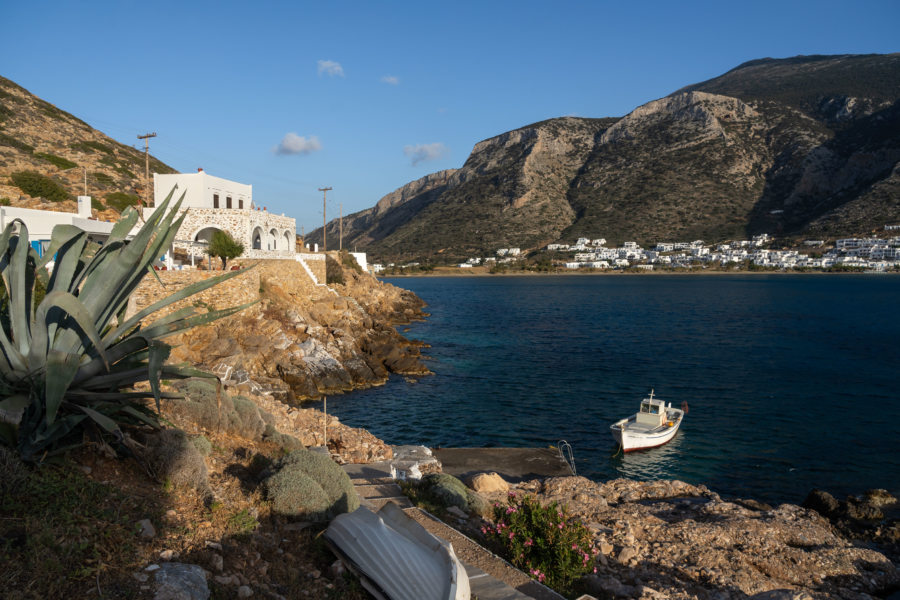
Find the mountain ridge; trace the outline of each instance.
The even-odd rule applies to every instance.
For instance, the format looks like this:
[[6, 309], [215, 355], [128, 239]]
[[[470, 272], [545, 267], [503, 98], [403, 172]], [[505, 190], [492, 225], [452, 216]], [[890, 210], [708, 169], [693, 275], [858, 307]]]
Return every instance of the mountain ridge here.
[[[547, 243], [585, 237], [646, 243], [701, 238], [716, 241], [760, 233], [821, 236], [862, 233], [900, 219], [898, 167], [900, 153], [900, 54], [870, 55], [806, 56], [748, 61], [719, 76], [643, 104], [623, 117], [600, 119], [564, 117], [537, 122], [477, 142], [465, 163], [437, 188], [431, 187], [422, 198], [413, 192], [416, 182], [407, 183], [404, 201], [387, 206], [379, 217], [344, 228], [346, 245], [370, 252], [376, 259], [450, 262], [471, 256], [491, 255], [500, 247], [538, 248]], [[328, 224], [328, 237], [337, 236], [337, 221]], [[307, 235], [308, 242], [321, 239], [321, 228]]]

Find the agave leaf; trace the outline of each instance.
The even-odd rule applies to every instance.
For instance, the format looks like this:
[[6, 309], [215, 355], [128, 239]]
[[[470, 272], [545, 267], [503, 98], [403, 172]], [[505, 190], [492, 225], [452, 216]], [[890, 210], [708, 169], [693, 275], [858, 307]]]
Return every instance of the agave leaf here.
[[114, 341], [120, 336], [149, 315], [167, 306], [203, 291], [226, 280], [244, 273], [250, 269], [244, 269], [239, 271], [235, 271], [194, 283], [146, 307], [134, 315], [112, 332], [105, 337], [104, 342], [109, 343]]
[[152, 390], [156, 405], [157, 412], [160, 412], [160, 377], [161, 369], [171, 350], [170, 346], [156, 340], [152, 340], [149, 346], [149, 358], [148, 362], [149, 382]]
[[47, 292], [59, 289], [73, 292], [71, 285], [82, 265], [82, 255], [87, 239], [86, 233], [77, 227], [69, 225], [58, 225], [53, 228], [50, 247], [37, 267], [42, 268], [55, 253], [57, 256]]
[[76, 354], [71, 354], [51, 349], [46, 359], [46, 374], [44, 396], [44, 417], [47, 427], [53, 426], [58, 411], [68, 388], [77, 373], [80, 360], [80, 356]]
[[[145, 223], [133, 240], [115, 253], [102, 270], [94, 270], [85, 277], [81, 293], [87, 308], [94, 314], [98, 315], [98, 328], [102, 328], [110, 316], [117, 313], [120, 308], [119, 303], [112, 300], [117, 297], [126, 299], [144, 275], [144, 270], [148, 263], [144, 254], [148, 247], [152, 245], [154, 235], [167, 206], [165, 201]], [[165, 215], [164, 223], [171, 223], [170, 215]], [[180, 199], [172, 211], [177, 210], [181, 203]], [[133, 281], [134, 287], [128, 284]]]
[[29, 310], [31, 306], [33, 287], [27, 285], [29, 279], [33, 280], [33, 269], [31, 278], [28, 277], [28, 249], [30, 248], [27, 227], [20, 221], [18, 236], [9, 239], [9, 245], [11, 252], [8, 262], [3, 261], [1, 268], [8, 296], [8, 305], [13, 341], [21, 354], [26, 354], [30, 345], [30, 317]]
[[[139, 332], [137, 332], [111, 346], [107, 346], [106, 350], [109, 362], [113, 366], [111, 370], [115, 372], [117, 370], [119, 361], [132, 354], [146, 349], [149, 344], [148, 340]], [[73, 385], [80, 385], [85, 381], [94, 377], [104, 370], [104, 363], [99, 357], [91, 360], [88, 363], [81, 365], [73, 381]]]
[[[140, 411], [131, 406], [122, 406], [121, 411], [157, 429], [160, 427], [159, 421], [154, 417]], [[175, 395], [167, 396], [174, 398], [180, 397]]]
[[121, 436], [121, 432], [116, 422], [107, 416], [85, 405], [78, 405], [78, 408], [84, 412], [95, 422], [108, 432], [117, 434]]
[[[35, 317], [34, 334], [31, 349], [28, 358], [28, 364], [33, 369], [40, 368], [44, 366], [49, 346], [53, 346], [52, 341], [48, 339], [48, 315], [53, 308], [57, 308], [66, 313], [69, 318], [73, 319], [88, 337], [103, 361], [106, 368], [109, 369], [109, 360], [102, 342], [98, 333], [95, 329], [92, 317], [87, 312], [82, 303], [73, 295], [65, 291], [59, 290], [48, 293], [40, 305]], [[58, 324], [59, 318], [52, 321]]]
[[148, 338], [163, 338], [193, 327], [206, 324], [218, 319], [226, 317], [245, 309], [260, 302], [256, 300], [234, 307], [212, 311], [176, 321], [160, 324], [162, 325], [153, 324], [143, 329], [141, 333]]

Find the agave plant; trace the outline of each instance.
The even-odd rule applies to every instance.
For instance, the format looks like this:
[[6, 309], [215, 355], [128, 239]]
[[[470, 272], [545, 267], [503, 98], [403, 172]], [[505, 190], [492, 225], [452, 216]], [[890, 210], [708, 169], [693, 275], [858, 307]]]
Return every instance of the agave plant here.
[[[171, 350], [162, 338], [234, 313], [251, 304], [200, 314], [191, 306], [146, 323], [154, 312], [236, 275], [238, 271], [195, 283], [125, 318], [129, 297], [151, 268], [154, 260], [169, 248], [185, 216], [175, 218], [184, 196], [168, 211], [174, 189], [131, 240], [127, 239], [138, 219], [138, 212], [129, 206], [102, 246], [89, 242], [85, 231], [73, 226], [55, 226], [49, 248], [41, 258], [30, 245], [26, 225], [20, 221], [9, 224], [0, 235], [0, 273], [8, 297], [0, 307], [0, 439], [17, 447], [24, 460], [34, 461], [80, 443], [79, 436], [87, 426], [122, 439], [121, 424], [157, 424], [161, 399], [167, 396], [160, 390], [160, 379], [207, 375], [191, 368], [164, 364]], [[133, 390], [134, 383], [149, 381], [149, 391]], [[35, 305], [35, 287], [47, 290], [42, 300]], [[51, 274], [45, 268], [52, 257], [54, 261]], [[155, 399], [156, 413], [151, 408], [150, 398]]]

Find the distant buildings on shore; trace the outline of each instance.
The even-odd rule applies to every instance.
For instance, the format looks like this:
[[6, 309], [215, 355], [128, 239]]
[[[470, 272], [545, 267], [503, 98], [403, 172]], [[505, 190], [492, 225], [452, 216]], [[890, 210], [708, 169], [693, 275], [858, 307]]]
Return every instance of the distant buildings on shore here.
[[[701, 239], [688, 242], [659, 242], [651, 249], [644, 249], [635, 242], [625, 242], [619, 247], [607, 247], [605, 238], [578, 238], [574, 244], [554, 243], [547, 245], [542, 251], [571, 254], [570, 260], [555, 259], [555, 264], [570, 269], [622, 269], [633, 268], [641, 270], [711, 268], [739, 268], [745, 265], [750, 268], [783, 269], [817, 269], [850, 268], [877, 271], [900, 269], [900, 236], [881, 238], [875, 237], [838, 239], [831, 247], [823, 240], [805, 240], [802, 247], [810, 249], [806, 252], [771, 248], [775, 240], [768, 234], [760, 234], [749, 239], [709, 245]], [[523, 254], [519, 248], [504, 248], [496, 251], [496, 257], [472, 257], [456, 266], [466, 269], [481, 265], [509, 263], [521, 260]], [[900, 231], [900, 225], [885, 225], [885, 231]], [[404, 268], [418, 266], [418, 262], [402, 265], [387, 266]], [[376, 269], [383, 270], [383, 265], [376, 265]]]

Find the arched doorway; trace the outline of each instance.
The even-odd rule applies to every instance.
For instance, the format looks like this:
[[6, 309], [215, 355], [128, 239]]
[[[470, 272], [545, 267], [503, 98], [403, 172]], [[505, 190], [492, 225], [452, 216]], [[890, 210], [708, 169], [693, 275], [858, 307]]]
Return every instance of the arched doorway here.
[[261, 250], [263, 241], [263, 231], [261, 227], [257, 226], [253, 231], [251, 238], [252, 240], [252, 249]]
[[295, 245], [291, 238], [291, 233], [289, 230], [284, 232], [283, 237], [283, 248], [288, 251], [293, 250]]
[[268, 238], [269, 246], [269, 250], [277, 250], [277, 243], [278, 237], [277, 230], [274, 228], [270, 230]]

